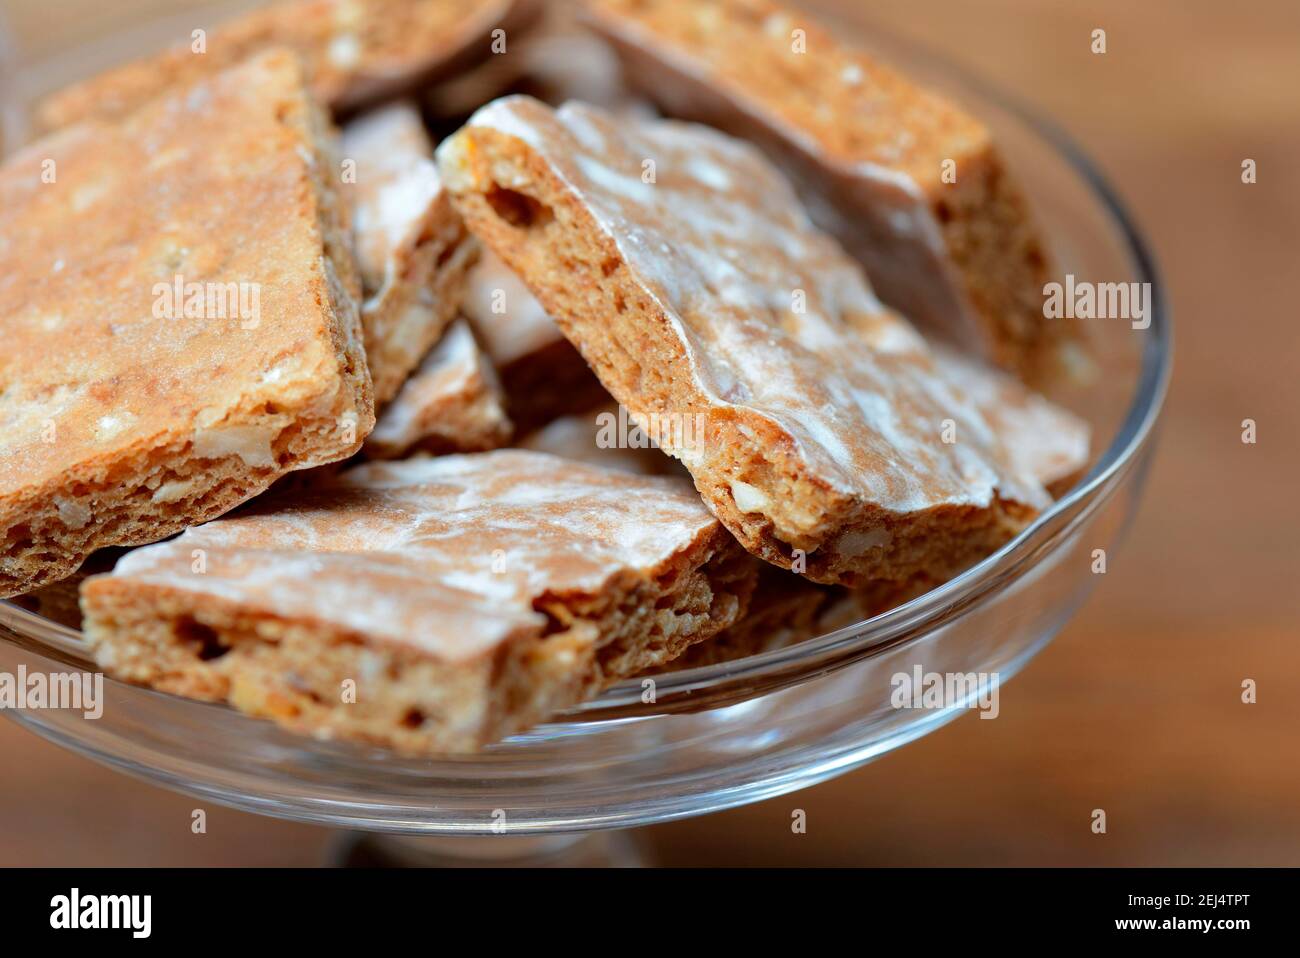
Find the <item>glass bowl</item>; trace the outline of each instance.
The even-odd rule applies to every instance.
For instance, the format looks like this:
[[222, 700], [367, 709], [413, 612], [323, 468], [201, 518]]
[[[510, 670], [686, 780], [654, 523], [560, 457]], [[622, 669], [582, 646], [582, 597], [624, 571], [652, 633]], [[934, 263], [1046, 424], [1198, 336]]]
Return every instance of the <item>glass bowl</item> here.
[[[655, 703], [643, 703], [640, 681], [625, 682], [552, 721], [471, 757], [412, 759], [375, 749], [298, 737], [220, 706], [202, 704], [105, 679], [103, 717], [91, 721], [72, 711], [9, 711], [5, 714], [59, 745], [155, 783], [245, 810], [296, 820], [371, 831], [435, 836], [561, 833], [642, 825], [720, 810], [799, 789], [855, 768], [950, 721], [970, 702], [925, 711], [892, 708], [892, 677], [900, 672], [995, 673], [1005, 682], [1056, 634], [1093, 589], [1095, 550], [1115, 547], [1138, 504], [1172, 361], [1167, 303], [1146, 245], [1103, 177], [1062, 133], [963, 71], [899, 39], [873, 31], [860, 42], [918, 79], [953, 96], [994, 127], [1052, 245], [1059, 273], [1095, 281], [1151, 283], [1153, 311], [1149, 329], [1136, 330], [1121, 320], [1094, 321], [1092, 330], [1099, 375], [1091, 387], [1054, 397], [1086, 416], [1095, 428], [1095, 458], [1087, 475], [1019, 537], [956, 579], [883, 615], [794, 646], [723, 664], [658, 676]], [[160, 35], [187, 36], [196, 15], [180, 22], [173, 5], [166, 21], [148, 21], [54, 60], [26, 63], [19, 48], [0, 67], [1, 110], [9, 145], [20, 141], [30, 100], [54, 86], [156, 43]], [[0, 603], [0, 672], [94, 669], [80, 634], [7, 603]]]

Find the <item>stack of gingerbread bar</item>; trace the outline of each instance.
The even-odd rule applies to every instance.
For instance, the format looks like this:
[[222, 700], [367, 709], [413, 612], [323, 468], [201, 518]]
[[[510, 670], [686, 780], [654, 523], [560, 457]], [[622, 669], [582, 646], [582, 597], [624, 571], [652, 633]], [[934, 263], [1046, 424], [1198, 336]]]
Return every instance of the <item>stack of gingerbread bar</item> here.
[[421, 753], [471, 752], [539, 722], [624, 678], [748, 656], [872, 616], [959, 573], [1017, 536], [1079, 475], [1089, 459], [1088, 426], [1036, 393], [1082, 345], [1078, 329], [1044, 317], [1041, 290], [1050, 260], [1014, 177], [982, 122], [769, 0], [602, 0], [544, 5], [530, 0], [298, 0], [270, 5], [211, 32], [202, 51], [187, 44], [50, 95], [36, 110], [44, 134], [3, 162], [0, 203], [0, 597], [81, 626], [107, 673], [170, 693], [222, 703], [304, 733]]

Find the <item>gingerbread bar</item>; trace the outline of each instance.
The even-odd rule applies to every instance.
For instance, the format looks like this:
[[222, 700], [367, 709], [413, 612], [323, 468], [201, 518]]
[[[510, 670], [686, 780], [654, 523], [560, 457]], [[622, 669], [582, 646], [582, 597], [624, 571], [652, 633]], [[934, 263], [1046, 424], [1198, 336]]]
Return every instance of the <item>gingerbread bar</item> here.
[[682, 480], [635, 477], [529, 452], [508, 451], [368, 464], [341, 475], [336, 486], [288, 497], [262, 499], [243, 513], [189, 531], [174, 541], [134, 551], [110, 575], [89, 579], [82, 590], [88, 636], [102, 666], [121, 678], [201, 700], [220, 701], [315, 737], [355, 739], [411, 752], [466, 752], [512, 734], [620, 679], [665, 662], [737, 620], [753, 588], [753, 564]]
[[[905, 583], [881, 581], [853, 590], [821, 586], [771, 566], [764, 566], [749, 611], [742, 620], [709, 641], [694, 646], [665, 669], [671, 671], [726, 662], [792, 645], [869, 619], [914, 598], [942, 583], [924, 575]], [[1017, 380], [946, 346], [933, 344], [936, 365], [945, 379], [961, 389], [995, 431], [998, 440], [1019, 468], [1031, 474], [1052, 491], [1065, 491], [1077, 478], [1088, 461], [1090, 433], [1087, 423], [1029, 391]]]
[[492, 56], [493, 30], [504, 29], [506, 37], [527, 27], [538, 14], [539, 0], [302, 0], [272, 3], [158, 55], [121, 66], [50, 96], [37, 107], [37, 123], [47, 131], [84, 119], [122, 116], [172, 87], [188, 85], [275, 45], [293, 49], [308, 64], [314, 94], [338, 113], [349, 113], [366, 105], [409, 92]]
[[522, 432], [528, 432], [564, 415], [581, 413], [608, 402], [609, 397], [584, 360], [517, 276], [495, 254], [485, 250], [469, 274], [463, 309], [481, 339], [488, 355], [499, 371], [512, 416]]
[[423, 356], [433, 347], [454, 317], [464, 293], [465, 279], [478, 251], [441, 185], [432, 158], [432, 148], [417, 111], [408, 104], [396, 104], [363, 116], [344, 127], [342, 141], [344, 195], [353, 209], [357, 256], [365, 291], [362, 313], [367, 357], [377, 406], [392, 399]]
[[706, 128], [666, 121], [615, 121], [597, 109], [571, 103], [557, 112], [530, 98], [512, 97], [489, 104], [437, 151], [442, 178], [471, 229], [522, 277], [614, 397], [634, 414], [664, 450], [682, 459], [709, 507], [751, 552], [777, 565], [802, 565], [815, 581], [852, 585], [951, 575], [1014, 536], [1051, 500], [1041, 483], [1005, 453], [992, 427], [955, 385], [944, 381], [922, 337], [876, 299], [856, 263], [810, 223], [790, 186], [752, 147]]
[[273, 52], [151, 105], [116, 124], [79, 124], [21, 151], [0, 168], [0, 558], [0, 597], [26, 592], [68, 576], [97, 548], [153, 542], [222, 514], [269, 487], [280, 475], [348, 457], [373, 426], [373, 405], [353, 290], [359, 290], [344, 208], [335, 194], [328, 122], [308, 97], [300, 67], [291, 53]]
[[623, 53], [627, 75], [669, 115], [706, 122], [760, 144], [797, 182], [816, 220], [863, 263], [883, 299], [922, 326], [944, 334], [959, 345], [1033, 379], [1068, 369], [1078, 335], [1077, 325], [1044, 317], [1043, 288], [1049, 274], [1048, 253], [1020, 190], [985, 125], [948, 100], [914, 85], [899, 73], [844, 45], [806, 15], [765, 0], [701, 0], [687, 4], [663, 0], [586, 0], [590, 19]]
[[415, 450], [439, 453], [487, 451], [508, 444], [513, 428], [505, 409], [505, 398], [494, 369], [480, 350], [466, 321], [457, 320], [404, 386], [396, 399], [383, 410], [363, 449], [369, 457], [379, 459], [400, 458]]

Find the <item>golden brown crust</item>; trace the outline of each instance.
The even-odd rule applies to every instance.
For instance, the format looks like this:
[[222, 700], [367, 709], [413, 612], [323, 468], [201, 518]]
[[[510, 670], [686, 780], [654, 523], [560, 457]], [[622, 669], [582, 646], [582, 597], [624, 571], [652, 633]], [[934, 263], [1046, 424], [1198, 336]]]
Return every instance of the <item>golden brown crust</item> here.
[[190, 84], [276, 45], [295, 50], [308, 66], [314, 94], [337, 113], [351, 112], [370, 103], [407, 92], [491, 56], [491, 32], [499, 27], [508, 33], [525, 30], [539, 12], [536, 0], [300, 0], [274, 3], [221, 26], [205, 38], [204, 52], [195, 53], [192, 43], [183, 44], [161, 54], [122, 66], [47, 97], [37, 108], [37, 123], [47, 132], [87, 118], [110, 118], [124, 115], [169, 89]]
[[353, 290], [360, 290], [343, 208], [331, 186], [327, 122], [307, 96], [294, 56], [275, 51], [147, 107], [118, 124], [84, 124], [32, 145], [6, 163], [0, 176], [0, 312], [7, 348], [0, 356], [0, 596], [25, 592], [69, 575], [97, 548], [154, 541], [228, 511], [291, 471], [342, 459], [356, 451], [373, 424], [373, 406]]

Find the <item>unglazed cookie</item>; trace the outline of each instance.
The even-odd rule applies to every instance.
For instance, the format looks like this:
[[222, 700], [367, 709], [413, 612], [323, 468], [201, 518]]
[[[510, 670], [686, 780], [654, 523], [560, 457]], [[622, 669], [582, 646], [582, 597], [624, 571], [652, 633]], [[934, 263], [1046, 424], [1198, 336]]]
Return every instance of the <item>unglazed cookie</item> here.
[[485, 451], [507, 445], [514, 428], [505, 410], [505, 398], [493, 367], [479, 348], [465, 319], [457, 320], [393, 400], [381, 413], [375, 428], [366, 441], [364, 451], [370, 458], [397, 459], [417, 450], [437, 453]]
[[28, 147], [5, 163], [0, 173], [0, 570], [0, 597], [26, 592], [71, 575], [96, 548], [152, 542], [222, 514], [262, 491], [283, 474], [342, 459], [355, 452], [373, 425], [373, 406], [353, 289], [359, 291], [343, 207], [334, 193], [328, 122], [308, 97], [296, 58], [274, 51], [163, 99], [115, 124], [83, 123]]
[[367, 357], [377, 405], [381, 406], [393, 398], [419, 362], [443, 334], [463, 298], [466, 275], [478, 251], [443, 189], [432, 159], [432, 148], [418, 112], [410, 104], [400, 103], [364, 115], [345, 126], [341, 140], [343, 195], [352, 207], [357, 258], [364, 285], [362, 316]]
[[989, 128], [950, 101], [918, 87], [897, 72], [844, 45], [805, 14], [765, 0], [585, 0], [590, 20], [625, 57], [625, 75], [669, 115], [706, 122], [760, 144], [797, 182], [816, 221], [862, 261], [883, 299], [922, 326], [942, 333], [961, 346], [1031, 378], [1043, 378], [1069, 368], [1078, 351], [1078, 325], [1044, 317], [1043, 290], [1049, 271], [1047, 249]]
[[338, 113], [349, 112], [373, 102], [409, 92], [492, 56], [492, 30], [521, 31], [537, 16], [540, 0], [296, 0], [272, 3], [227, 23], [202, 36], [202, 50], [197, 52], [193, 37], [165, 53], [121, 66], [48, 97], [37, 107], [37, 121], [45, 131], [91, 117], [106, 118], [122, 115], [175, 86], [189, 84], [275, 45], [292, 49], [306, 62], [314, 94]]
[[579, 354], [521, 280], [492, 251], [484, 251], [468, 275], [463, 310], [477, 332], [492, 363], [499, 372], [512, 416], [523, 434], [561, 417], [584, 412], [609, 401], [608, 394]]
[[753, 587], [755, 566], [682, 480], [636, 477], [530, 452], [510, 451], [370, 464], [344, 473], [332, 488], [261, 500], [241, 514], [192, 529], [176, 540], [129, 553], [110, 575], [89, 579], [82, 588], [87, 633], [100, 665], [121, 678], [194, 698], [221, 702], [317, 737], [354, 739], [412, 752], [470, 752], [579, 701], [613, 681], [666, 662], [739, 619]]
[[615, 121], [596, 109], [572, 103], [557, 112], [529, 98], [513, 97], [488, 105], [437, 151], [442, 178], [471, 229], [522, 277], [614, 397], [642, 421], [703, 423], [703, 441], [684, 445], [651, 429], [662, 448], [683, 460], [709, 507], [751, 552], [777, 565], [799, 567], [817, 581], [850, 585], [946, 577], [996, 548], [1021, 529], [1051, 500], [1041, 482], [1010, 454], [971, 400], [943, 376], [920, 334], [876, 299], [856, 263], [809, 221], [790, 186], [752, 147], [707, 128], [666, 121]]

